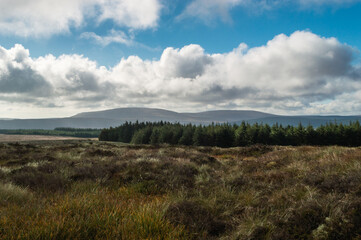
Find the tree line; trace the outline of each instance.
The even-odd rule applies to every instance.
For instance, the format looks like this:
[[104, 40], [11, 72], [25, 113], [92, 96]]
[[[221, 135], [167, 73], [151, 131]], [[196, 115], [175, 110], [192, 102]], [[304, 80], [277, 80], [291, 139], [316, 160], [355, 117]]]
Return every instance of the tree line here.
[[149, 122], [144, 123], [134, 122], [136, 123], [127, 122], [120, 126], [115, 128], [103, 129], [99, 136], [99, 141], [109, 141], [139, 144], [161, 144], [205, 146], [231, 147], [257, 144], [274, 145], [291, 145], [295, 146], [302, 145], [328, 145], [357, 146], [361, 146], [361, 126], [358, 121], [347, 124], [329, 123], [316, 128], [309, 126], [306, 127], [301, 124], [297, 126], [284, 126], [277, 124], [272, 125], [256, 123], [252, 125], [243, 121], [240, 125], [223, 124], [199, 125], [162, 122], [155, 123]]

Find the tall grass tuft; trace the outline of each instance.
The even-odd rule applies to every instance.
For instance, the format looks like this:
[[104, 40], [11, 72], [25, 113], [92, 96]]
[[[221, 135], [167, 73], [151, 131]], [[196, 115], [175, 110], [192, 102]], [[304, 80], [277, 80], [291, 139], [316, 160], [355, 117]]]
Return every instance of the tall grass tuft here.
[[11, 204], [15, 203], [16, 204], [22, 204], [32, 199], [32, 193], [30, 192], [25, 188], [20, 187], [15, 185], [11, 183], [0, 183], [0, 205], [5, 206], [11, 203]]

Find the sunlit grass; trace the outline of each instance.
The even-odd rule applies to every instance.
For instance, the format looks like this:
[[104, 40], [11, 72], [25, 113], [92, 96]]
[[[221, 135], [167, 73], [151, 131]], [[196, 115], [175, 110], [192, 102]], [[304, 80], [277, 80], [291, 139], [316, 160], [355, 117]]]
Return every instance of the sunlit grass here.
[[163, 217], [168, 201], [166, 197], [160, 196], [148, 197], [135, 192], [127, 188], [122, 188], [115, 190], [104, 189], [97, 186], [91, 187], [84, 185], [87, 191], [80, 191], [81, 186], [77, 186], [75, 190], [63, 195], [56, 195], [49, 198], [34, 206], [30, 204], [26, 205], [11, 204], [7, 206], [7, 211], [2, 213], [0, 224], [0, 235], [1, 239], [185, 239], [187, 235], [182, 226], [173, 226]]
[[32, 199], [33, 194], [26, 189], [15, 185], [11, 183], [0, 183], [0, 207], [6, 206], [9, 204], [23, 204]]
[[158, 146], [137, 146], [96, 142], [92, 143], [71, 141], [62, 143], [48, 142], [40, 145], [10, 144], [0, 144], [0, 230], [0, 239], [189, 239], [320, 239], [358, 239], [361, 235], [361, 148], [331, 147], [283, 147], [255, 146], [228, 149], [204, 147]]

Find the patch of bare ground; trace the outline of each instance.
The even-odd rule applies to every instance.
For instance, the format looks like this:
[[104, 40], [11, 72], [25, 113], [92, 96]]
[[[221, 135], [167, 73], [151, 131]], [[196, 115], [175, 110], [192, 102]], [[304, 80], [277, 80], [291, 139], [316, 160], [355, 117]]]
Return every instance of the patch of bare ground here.
[[81, 138], [70, 137], [54, 136], [33, 135], [12, 135], [0, 134], [0, 142], [21, 142], [40, 141], [51, 141], [70, 140], [80, 140]]

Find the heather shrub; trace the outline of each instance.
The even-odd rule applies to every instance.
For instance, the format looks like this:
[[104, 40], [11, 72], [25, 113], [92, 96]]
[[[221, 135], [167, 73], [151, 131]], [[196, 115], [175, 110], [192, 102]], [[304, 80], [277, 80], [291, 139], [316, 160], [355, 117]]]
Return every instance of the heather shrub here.
[[210, 236], [218, 236], [226, 231], [226, 223], [219, 219], [212, 211], [201, 204], [197, 202], [185, 200], [171, 205], [168, 208], [164, 216], [172, 223], [176, 225], [184, 225], [189, 232], [193, 233], [193, 237], [197, 239], [201, 239], [206, 238]]
[[112, 178], [119, 170], [120, 172], [120, 165], [117, 165], [116, 162], [108, 161], [110, 162], [97, 162], [83, 163], [83, 164], [79, 166], [75, 166], [72, 170], [72, 174], [70, 178], [75, 181], [86, 180], [98, 180], [96, 179], [106, 180]]
[[165, 161], [167, 162], [157, 162], [141, 161], [139, 162], [135, 162], [129, 165], [120, 175], [120, 179], [119, 180], [125, 183], [143, 183], [147, 185], [157, 185], [153, 187], [163, 191], [170, 190], [174, 190], [182, 188], [193, 188], [195, 183], [195, 177], [199, 171], [195, 167], [189, 164], [183, 164], [175, 162]]
[[117, 156], [115, 155], [117, 154], [109, 150], [97, 149], [91, 149], [86, 152], [86, 156], [92, 157], [96, 156], [105, 157]]
[[310, 238], [312, 231], [316, 229], [320, 225], [321, 225], [326, 217], [326, 215], [323, 208], [315, 202], [311, 202], [299, 207], [299, 208], [295, 209], [291, 212], [290, 217], [284, 220], [277, 223], [279, 230], [274, 233], [274, 239], [306, 239]]
[[69, 185], [69, 180], [65, 178], [65, 177], [58, 173], [44, 173], [39, 171], [35, 168], [31, 167], [23, 167], [23, 168], [13, 171], [10, 176], [12, 182], [20, 186], [25, 187], [29, 187], [31, 190], [57, 192], [55, 191], [65, 191]]

